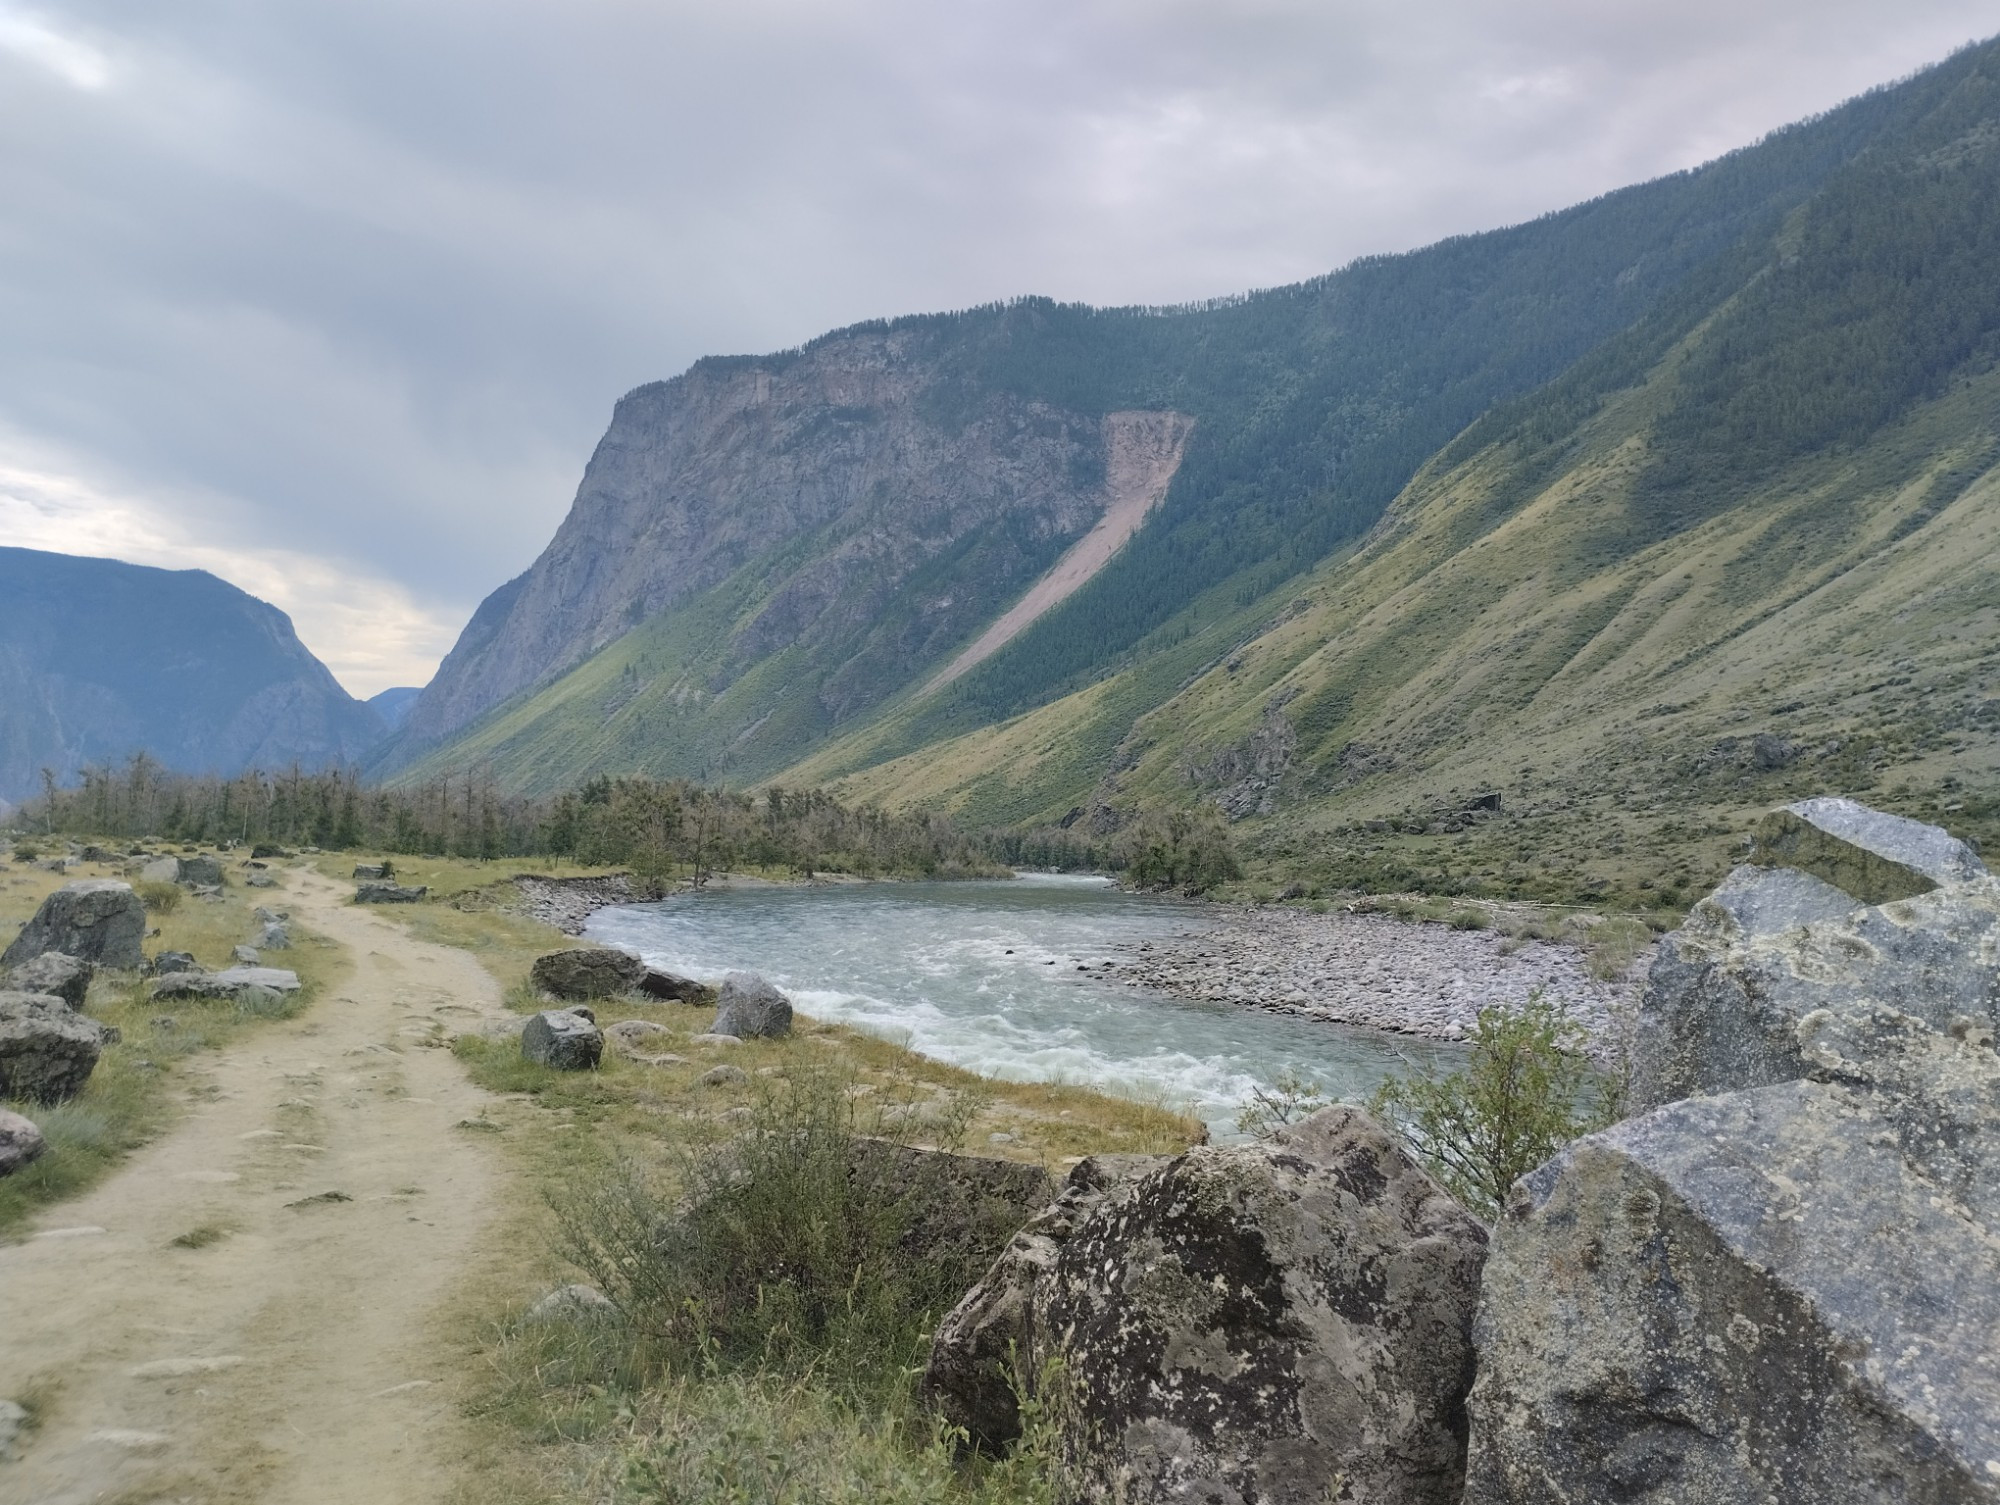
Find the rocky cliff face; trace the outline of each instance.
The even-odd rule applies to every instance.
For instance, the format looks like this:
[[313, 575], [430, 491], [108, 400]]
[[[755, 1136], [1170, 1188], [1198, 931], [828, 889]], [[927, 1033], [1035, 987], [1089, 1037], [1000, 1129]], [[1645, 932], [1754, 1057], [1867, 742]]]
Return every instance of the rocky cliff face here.
[[324, 765], [361, 760], [387, 731], [379, 715], [349, 696], [298, 639], [286, 614], [203, 571], [169, 571], [104, 560], [0, 548], [0, 747], [0, 799], [20, 801], [37, 793], [44, 767], [66, 781], [87, 765], [118, 762], [142, 750], [176, 771], [231, 773], [248, 766]]
[[[644, 622], [728, 582], [714, 655], [687, 690], [715, 694], [755, 664], [794, 647], [854, 642], [899, 604], [910, 608], [893, 641], [873, 646], [902, 672], [957, 645], [1108, 512], [1107, 473], [1142, 474], [1156, 503], [1172, 473], [1186, 426], [1170, 415], [1136, 427], [1126, 416], [1079, 413], [1000, 392], [968, 396], [952, 386], [923, 328], [860, 328], [772, 358], [703, 361], [678, 379], [637, 389], [620, 402], [557, 535], [527, 574], [491, 596], [406, 719], [405, 745], [414, 749], [453, 734], [511, 696], [564, 672]], [[820, 696], [835, 718], [871, 696], [870, 676], [832, 664]], [[969, 552], [983, 559], [977, 573], [960, 568]]]

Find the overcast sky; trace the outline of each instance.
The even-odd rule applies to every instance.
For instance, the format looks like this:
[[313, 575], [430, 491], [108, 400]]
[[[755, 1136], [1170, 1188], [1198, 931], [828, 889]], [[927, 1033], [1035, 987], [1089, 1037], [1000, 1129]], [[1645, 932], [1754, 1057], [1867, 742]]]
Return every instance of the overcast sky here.
[[1105, 303], [1177, 301], [1296, 280], [1368, 254], [1507, 223], [1707, 158], [1939, 58], [1996, 26], [1992, 4], [1931, 0], [556, 0], [117, 0], [32, 5], [0, 0], [0, 542], [211, 570], [290, 611], [308, 643], [356, 694], [426, 679], [481, 595], [529, 564], [560, 519], [616, 397], [705, 353], [773, 350], [865, 317], [960, 306], [1027, 292]]

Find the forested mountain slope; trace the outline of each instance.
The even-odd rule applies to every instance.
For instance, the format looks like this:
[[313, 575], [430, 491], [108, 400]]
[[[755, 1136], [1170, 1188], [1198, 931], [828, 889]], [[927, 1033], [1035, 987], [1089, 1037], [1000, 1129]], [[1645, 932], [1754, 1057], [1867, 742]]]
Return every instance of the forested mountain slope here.
[[[980, 820], [1042, 821], [1084, 810], [1107, 827], [1138, 802], [1213, 797], [1287, 860], [1387, 882], [1402, 866], [1473, 861], [1498, 885], [1519, 856], [1449, 856], [1474, 836], [1435, 813], [1490, 787], [1517, 813], [1480, 831], [1666, 788], [1704, 809], [1808, 784], [1960, 779], [1990, 756], [1994, 630], [1991, 467], [2000, 453], [1992, 363], [2000, 311], [2000, 67], [1991, 43], [1718, 162], [1520, 227], [1356, 265], [1316, 282], [1188, 311], [1093, 310], [1032, 303], [844, 331], [784, 357], [709, 363], [626, 401], [592, 469], [624, 468], [615, 503], [587, 482], [563, 535], [530, 575], [553, 591], [527, 619], [520, 582], [495, 597], [419, 708], [459, 729], [416, 772], [488, 760], [503, 780], [534, 788], [617, 768], [841, 782], [855, 795], [949, 806]], [[939, 673], [1093, 520], [1107, 415], [1178, 412], [1194, 423], [1164, 503], [1099, 574], [977, 667], [932, 690]], [[605, 514], [705, 518], [744, 539], [740, 551], [658, 598], [553, 585], [640, 567], [574, 547]], [[675, 483], [718, 451], [662, 437], [725, 385], [746, 413], [759, 393], [787, 395], [728, 451], [746, 479], [733, 489]], [[1026, 454], [1032, 463], [983, 492], [977, 522], [923, 529], [925, 488]], [[495, 644], [592, 599], [589, 632], [551, 632], [529, 670], [489, 681]], [[791, 521], [805, 483], [864, 453], [877, 469], [810, 530]], [[876, 400], [835, 419], [833, 370], [872, 371]], [[1582, 848], [1558, 860], [1580, 885], [1609, 880]], [[1040, 458], [1006, 424], [1044, 424]], [[981, 551], [1014, 539], [998, 571]]]
[[118, 763], [141, 750], [175, 771], [234, 773], [246, 767], [322, 766], [359, 761], [387, 733], [375, 711], [351, 698], [298, 639], [286, 614], [201, 570], [177, 571], [15, 548], [0, 548], [0, 799], [17, 803], [41, 791], [44, 768], [65, 783], [87, 766]]
[[490, 761], [503, 779], [533, 788], [620, 766], [748, 779], [770, 774], [921, 690], [1104, 513], [1108, 424], [1117, 413], [1180, 414], [1193, 421], [1183, 459], [1157, 512], [1093, 580], [924, 704], [901, 738], [907, 749], [1044, 703], [1273, 593], [1368, 530], [1425, 459], [1495, 404], [1530, 392], [1776, 227], [1847, 160], [1928, 107], [1922, 82], [1870, 96], [1712, 164], [1515, 227], [1357, 264], [1308, 283], [1191, 308], [1098, 310], [1039, 301], [855, 327], [772, 357], [711, 359], [622, 400], [556, 539], [528, 573], [485, 603], [383, 760], [384, 769]]

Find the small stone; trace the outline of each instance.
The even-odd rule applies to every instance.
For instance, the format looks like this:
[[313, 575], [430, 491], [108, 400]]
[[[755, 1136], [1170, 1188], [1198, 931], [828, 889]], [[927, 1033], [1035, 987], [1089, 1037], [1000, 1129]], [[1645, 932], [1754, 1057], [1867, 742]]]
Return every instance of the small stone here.
[[699, 1079], [700, 1084], [706, 1086], [726, 1086], [743, 1084], [748, 1081], [748, 1074], [742, 1069], [732, 1064], [724, 1063], [711, 1068], [702, 1074]]
[[9, 1175], [39, 1158], [47, 1150], [46, 1142], [38, 1126], [26, 1117], [5, 1109], [0, 1109], [0, 1178]]
[[536, 1323], [603, 1320], [615, 1315], [616, 1307], [602, 1292], [587, 1284], [573, 1283], [552, 1290], [537, 1301], [526, 1314], [526, 1320]]

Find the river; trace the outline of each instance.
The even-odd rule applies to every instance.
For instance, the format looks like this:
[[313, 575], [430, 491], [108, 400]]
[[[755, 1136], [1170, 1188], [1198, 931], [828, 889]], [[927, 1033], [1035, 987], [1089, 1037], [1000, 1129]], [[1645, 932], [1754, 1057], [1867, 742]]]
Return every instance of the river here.
[[710, 982], [736, 969], [759, 971], [784, 988], [802, 1014], [863, 1029], [939, 1060], [1003, 1079], [1064, 1081], [1164, 1103], [1204, 1119], [1218, 1141], [1239, 1138], [1235, 1120], [1254, 1089], [1288, 1070], [1320, 1085], [1330, 1099], [1365, 1097], [1389, 1073], [1416, 1062], [1455, 1063], [1462, 1048], [1289, 1016], [1181, 999], [1117, 983], [1103, 969], [1148, 942], [1212, 926], [1226, 913], [1209, 906], [1128, 894], [1100, 879], [1025, 874], [1013, 881], [732, 888], [598, 911], [588, 921], [587, 936], [640, 953], [648, 962]]

